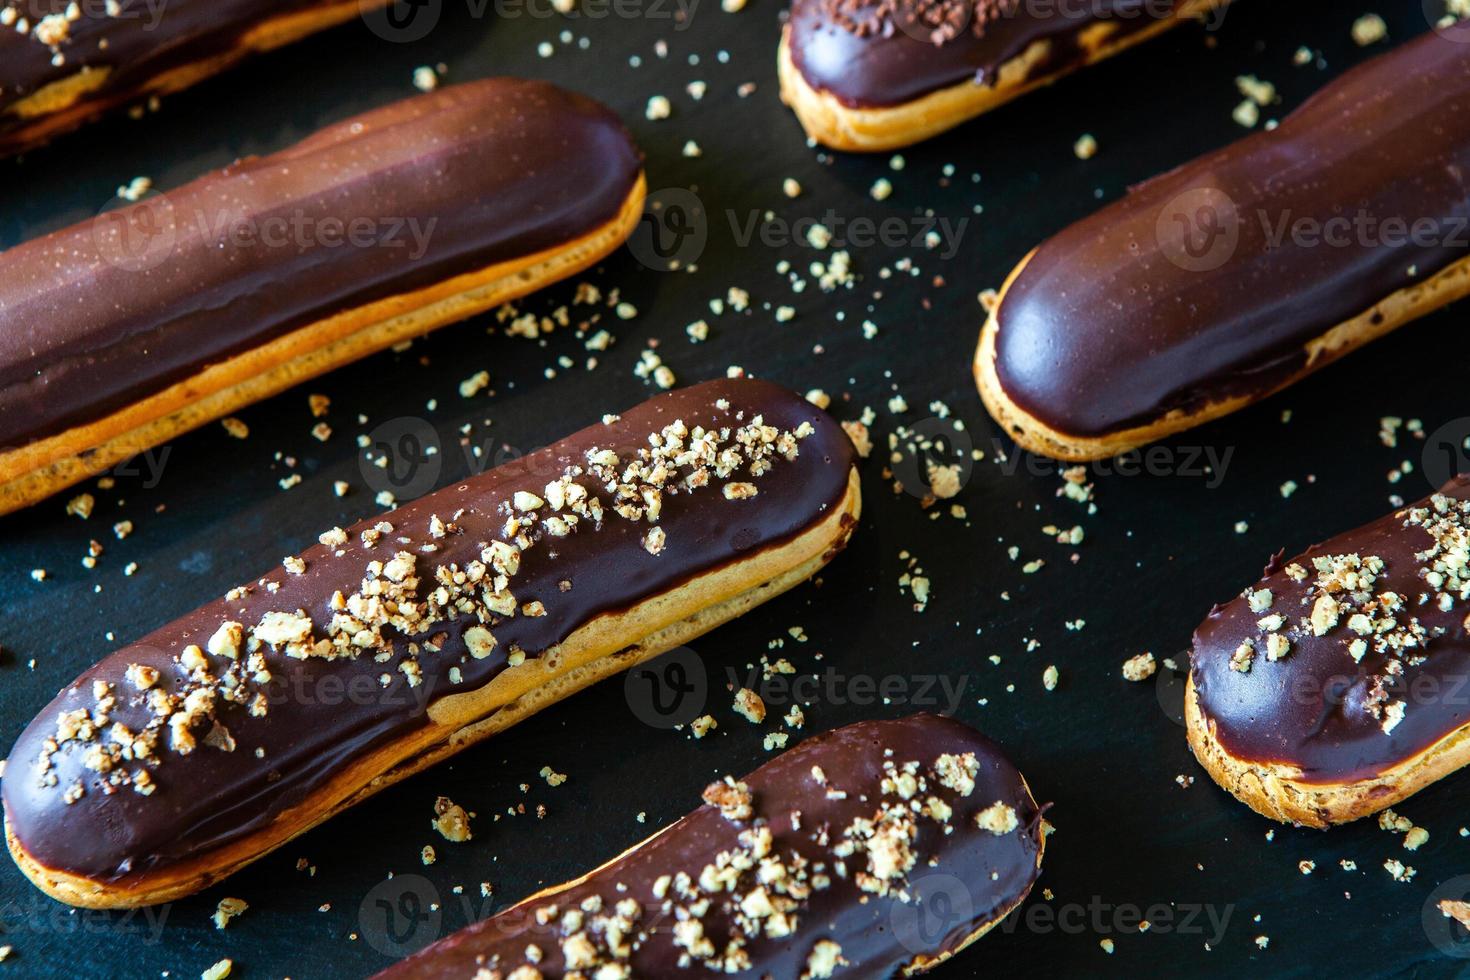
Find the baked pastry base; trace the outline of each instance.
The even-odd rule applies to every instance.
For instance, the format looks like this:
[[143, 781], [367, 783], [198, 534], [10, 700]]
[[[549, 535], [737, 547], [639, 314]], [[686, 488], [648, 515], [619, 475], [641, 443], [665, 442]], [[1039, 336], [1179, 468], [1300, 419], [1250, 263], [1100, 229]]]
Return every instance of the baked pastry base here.
[[1188, 742], [1194, 755], [1215, 782], [1260, 815], [1286, 823], [1322, 829], [1360, 819], [1398, 803], [1470, 762], [1470, 725], [1462, 726], [1413, 758], [1408, 759], [1373, 778], [1343, 783], [1301, 782], [1299, 769], [1287, 764], [1251, 761], [1231, 756], [1214, 737], [1214, 723], [1207, 719], [1200, 708], [1191, 676], [1185, 691], [1185, 718]]
[[1109, 458], [1245, 408], [1286, 388], [1324, 366], [1407, 323], [1470, 294], [1470, 258], [1457, 261], [1429, 279], [1398, 291], [1354, 318], [1336, 326], [1305, 344], [1306, 360], [1303, 367], [1275, 387], [1257, 394], [1213, 401], [1191, 412], [1172, 411], [1155, 422], [1099, 437], [1074, 436], [1051, 428], [1014, 403], [1002, 388], [995, 367], [995, 338], [1000, 325], [997, 317], [1005, 294], [1035, 253], [1034, 249], [1010, 274], [983, 329], [972, 368], [979, 393], [990, 415], [1023, 449], [1063, 461], [1087, 461]]
[[1139, 31], [1117, 38], [1112, 25], [1102, 21], [1083, 30], [1078, 41], [1084, 57], [1058, 72], [1030, 78], [1032, 69], [1050, 55], [1050, 42], [1040, 40], [1000, 67], [995, 85], [978, 85], [969, 80], [928, 94], [916, 100], [894, 106], [855, 108], [846, 105], [829, 93], [809, 86], [791, 58], [789, 24], [784, 30], [777, 57], [781, 99], [792, 108], [809, 137], [830, 148], [858, 152], [875, 152], [892, 150], [923, 141], [1086, 66], [1098, 62], [1146, 40], [1190, 18], [1226, 4], [1231, 0], [1184, 0], [1174, 18], [1162, 20]]
[[6, 821], [6, 841], [12, 857], [29, 879], [47, 895], [72, 906], [101, 909], [142, 907], [171, 901], [201, 891], [360, 801], [590, 685], [686, 643], [810, 578], [843, 548], [861, 510], [860, 481], [853, 468], [843, 503], [793, 540], [702, 575], [672, 591], [647, 599], [623, 613], [603, 615], [575, 631], [558, 647], [503, 672], [481, 689], [439, 699], [428, 708], [429, 725], [409, 738], [387, 745], [354, 763], [296, 807], [283, 812], [272, 823], [217, 850], [159, 870], [134, 874], [115, 881], [101, 881], [45, 867], [31, 858]]
[[643, 209], [647, 183], [641, 173], [618, 214], [608, 223], [566, 244], [459, 276], [424, 289], [379, 300], [302, 327], [258, 347], [209, 366], [197, 374], [102, 418], [0, 455], [0, 515], [25, 507], [177, 436], [338, 367], [445, 325], [478, 314], [582, 271], [610, 254], [629, 236]]
[[392, 0], [341, 0], [314, 10], [300, 11], [262, 20], [242, 37], [236, 48], [160, 74], [139, 87], [89, 98], [103, 87], [112, 70], [108, 68], [81, 68], [77, 73], [50, 83], [3, 110], [3, 115], [28, 121], [25, 125], [0, 135], [0, 153], [19, 152], [42, 144], [126, 104], [175, 93], [230, 68], [254, 54], [270, 51], [350, 20], [375, 7], [385, 5]]

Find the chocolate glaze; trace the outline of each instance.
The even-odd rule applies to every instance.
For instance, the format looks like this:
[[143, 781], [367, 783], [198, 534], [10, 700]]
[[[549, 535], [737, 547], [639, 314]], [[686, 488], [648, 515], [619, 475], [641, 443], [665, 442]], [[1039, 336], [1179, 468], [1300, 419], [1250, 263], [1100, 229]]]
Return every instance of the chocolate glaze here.
[[876, 0], [792, 0], [789, 41], [793, 63], [811, 88], [828, 93], [850, 108], [875, 108], [899, 105], [972, 78], [977, 85], [992, 85], [1000, 68], [1040, 40], [1051, 43], [1049, 54], [1034, 66], [1027, 80], [1053, 74], [1080, 62], [1079, 33], [1100, 23], [1114, 24], [1119, 38], [1176, 15], [1173, 0], [1101, 0], [1097, 2], [1005, 5], [983, 0], [976, 5], [997, 10], [977, 34], [973, 29], [971, 0], [951, 0], [967, 27], [939, 45], [928, 40], [930, 32], [914, 2], [883, 3]]
[[[1046, 241], [1009, 285], [997, 314], [996, 367], [1003, 392], [1024, 411], [1063, 434], [1086, 437], [1106, 435], [1228, 397], [1265, 395], [1306, 366], [1304, 344], [1404, 288], [1424, 280], [1470, 251], [1464, 222], [1470, 217], [1470, 48], [1431, 32], [1343, 75], [1293, 112], [1273, 131], [1263, 131], [1133, 189], [1121, 200]], [[1297, 245], [1290, 236], [1273, 248], [1273, 233], [1286, 220], [1355, 218], [1361, 212], [1376, 220], [1433, 221], [1435, 240], [1389, 247], [1385, 235], [1349, 232], [1340, 244]], [[1230, 201], [1239, 231], [1238, 245], [1229, 251]], [[1219, 237], [1204, 238], [1207, 225], [1226, 231]]]
[[[1215, 736], [1222, 748], [1237, 759], [1299, 767], [1301, 782], [1323, 784], [1370, 779], [1418, 754], [1470, 720], [1470, 640], [1465, 627], [1467, 608], [1463, 601], [1447, 612], [1415, 600], [1426, 591], [1415, 556], [1433, 543], [1422, 527], [1406, 527], [1400, 511], [1315, 546], [1293, 560], [1310, 573], [1308, 581], [1297, 584], [1282, 570], [1291, 564], [1274, 561], [1256, 588], [1270, 588], [1275, 598], [1271, 609], [1297, 621], [1311, 612], [1310, 602], [1303, 604], [1314, 557], [1345, 554], [1377, 555], [1387, 566], [1372, 588], [1376, 593], [1391, 589], [1411, 601], [1404, 616], [1415, 615], [1427, 629], [1444, 628], [1445, 633], [1428, 641], [1426, 662], [1405, 668], [1402, 679], [1389, 687], [1390, 697], [1407, 702], [1403, 719], [1387, 734], [1366, 707], [1375, 677], [1383, 672], [1388, 657], [1371, 650], [1356, 663], [1345, 647], [1352, 634], [1340, 626], [1319, 637], [1299, 628], [1292, 633], [1292, 651], [1283, 659], [1272, 663], [1259, 654], [1246, 674], [1229, 668], [1231, 655], [1243, 640], [1262, 635], [1256, 624], [1262, 614], [1251, 611], [1244, 596], [1214, 609], [1194, 635], [1192, 677], [1202, 714], [1216, 725]], [[1439, 491], [1456, 500], [1470, 499], [1470, 476], [1461, 476]]]
[[[917, 761], [930, 767], [939, 755], [974, 753], [980, 764], [973, 792], [965, 797], [946, 787], [937, 794], [954, 808], [949, 835], [937, 823], [922, 819], [914, 850], [921, 860], [908, 877], [928, 916], [943, 926], [933, 936], [904, 929], [901, 923], [917, 906], [860, 892], [850, 876], [813, 895], [793, 936], [780, 940], [762, 937], [749, 943], [751, 966], [739, 975], [790, 978], [802, 977], [808, 954], [819, 939], [836, 940], [849, 964], [837, 970], [835, 977], [887, 980], [921, 954], [931, 957], [950, 950], [982, 924], [1024, 899], [1039, 874], [1041, 816], [1021, 777], [993, 743], [961, 722], [925, 713], [902, 720], [858, 723], [809, 739], [744, 777], [754, 798], [752, 819], [729, 822], [716, 807], [705, 804], [632, 852], [555, 897], [529, 901], [459, 931], [378, 975], [381, 980], [474, 976], [482, 966], [521, 964], [526, 944], [535, 943], [547, 954], [537, 968], [549, 979], [566, 974], [555, 922], [539, 926], [533, 913], [550, 903], [565, 910], [596, 894], [609, 905], [628, 896], [642, 904], [645, 926], [662, 911], [652, 885], [660, 876], [685, 871], [694, 877], [721, 852], [737, 847], [737, 834], [760, 821], [771, 827], [775, 854], [799, 853], [812, 862], [832, 862], [830, 851], [810, 839], [820, 827], [830, 828], [834, 843], [856, 818], [872, 818], [882, 797], [883, 763]], [[678, 952], [669, 939], [673, 918], [665, 914], [629, 959], [633, 977], [679, 976]], [[1015, 808], [1019, 829], [999, 836], [975, 827], [974, 814], [998, 801]], [[720, 949], [733, 930], [728, 914], [712, 910], [704, 919], [705, 932]], [[846, 799], [829, 799], [810, 771], [819, 765], [831, 787], [847, 791]], [[931, 890], [925, 903], [923, 877], [933, 874], [950, 883], [943, 895]], [[792, 831], [790, 814], [800, 812], [801, 831]]]
[[[601, 614], [621, 611], [709, 572], [782, 544], [831, 514], [845, 496], [855, 451], [832, 418], [783, 388], [755, 380], [719, 380], [658, 396], [610, 423], [593, 426], [542, 450], [348, 529], [348, 542], [337, 549], [316, 545], [302, 552], [305, 574], [270, 570], [244, 599], [214, 601], [109, 656], [60, 693], [22, 734], [11, 752], [3, 789], [7, 822], [27, 852], [43, 866], [103, 880], [123, 880], [208, 852], [265, 826], [358, 757], [426, 726], [426, 708], [443, 697], [480, 688], [502, 672], [512, 647], [537, 657]], [[791, 430], [804, 421], [815, 427], [793, 462], [778, 458], [750, 500], [725, 500], [718, 478], [701, 490], [665, 496], [661, 520], [668, 542], [661, 555], [649, 555], [640, 541], [650, 525], [609, 515], [597, 529], [587, 522], [568, 537], [543, 540], [524, 553], [512, 586], [518, 601], [543, 601], [547, 616], [518, 615], [493, 627], [499, 644], [484, 660], [468, 657], [462, 633], [477, 621], [471, 616], [442, 623], [449, 636], [439, 652], [421, 654], [422, 687], [410, 688], [394, 662], [376, 663], [370, 651], [355, 658], [297, 660], [270, 652], [271, 704], [267, 717], [253, 718], [242, 706], [226, 705], [219, 716], [239, 746], [230, 753], [203, 744], [186, 756], [158, 749], [163, 761], [152, 773], [157, 790], [147, 798], [126, 787], [107, 795], [73, 742], [52, 758], [60, 786], [42, 787], [34, 772], [61, 712], [93, 706], [93, 681], [113, 682], [120, 700], [112, 718], [139, 730], [149, 713], [124, 676], [131, 662], [157, 668], [167, 691], [182, 692], [186, 674], [174, 660], [189, 643], [202, 646], [225, 619], [253, 625], [268, 611], [306, 611], [320, 632], [331, 618], [330, 596], [357, 590], [368, 562], [429, 544], [431, 515], [457, 524], [461, 530], [437, 541], [438, 553], [418, 556], [419, 594], [433, 589], [432, 567], [473, 560], [487, 541], [499, 540], [507, 500], [517, 490], [537, 492], [593, 447], [618, 449], [626, 460], [651, 434], [677, 419], [711, 428], [746, 425], [759, 413], [769, 425]], [[376, 547], [365, 547], [359, 533], [383, 519], [395, 527]], [[88, 791], [69, 806], [60, 791], [80, 778]], [[450, 668], [463, 672], [462, 684], [451, 683]], [[385, 671], [393, 676], [386, 689], [377, 680]]]
[[[243, 37], [268, 18], [342, 6], [342, 0], [154, 0], [119, 0], [117, 14], [109, 17], [100, 1], [81, 4], [81, 16], [68, 24], [67, 38], [54, 47], [39, 40], [34, 30], [21, 34], [12, 27], [0, 27], [0, 157], [22, 151], [34, 141], [26, 129], [36, 121], [21, 118], [9, 108], [48, 85], [90, 70], [109, 70], [104, 83], [85, 100], [100, 112], [110, 105], [140, 97], [161, 74], [236, 51]], [[49, 14], [65, 12], [71, 0], [10, 0], [4, 5], [17, 10], [33, 27]]]
[[169, 192], [0, 253], [0, 446], [16, 447], [108, 414], [222, 360], [335, 313], [569, 242], [615, 219], [635, 184], [642, 164], [630, 136], [611, 111], [589, 99], [541, 82], [502, 78], [458, 85], [395, 103], [325, 128], [293, 147], [263, 158], [249, 158]]

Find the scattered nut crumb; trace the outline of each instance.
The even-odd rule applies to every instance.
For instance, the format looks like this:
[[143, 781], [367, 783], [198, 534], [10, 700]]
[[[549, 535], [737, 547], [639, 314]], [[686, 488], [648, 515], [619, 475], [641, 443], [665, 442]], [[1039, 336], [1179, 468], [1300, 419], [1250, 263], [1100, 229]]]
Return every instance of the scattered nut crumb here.
[[1154, 656], [1151, 652], [1144, 652], [1132, 657], [1125, 662], [1122, 668], [1122, 673], [1125, 679], [1132, 682], [1140, 682], [1147, 679], [1155, 674], [1157, 666]]

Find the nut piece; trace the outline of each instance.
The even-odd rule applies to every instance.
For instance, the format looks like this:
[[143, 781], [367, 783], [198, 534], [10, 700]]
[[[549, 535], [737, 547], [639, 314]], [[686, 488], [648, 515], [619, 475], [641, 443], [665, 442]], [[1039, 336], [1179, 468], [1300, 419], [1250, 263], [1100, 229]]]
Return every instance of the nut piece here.
[[1447, 918], [1452, 918], [1470, 931], [1470, 902], [1446, 899], [1440, 901], [1437, 906], [1442, 914]]
[[210, 654], [231, 659], [238, 659], [240, 648], [243, 638], [244, 628], [242, 624], [234, 621], [224, 621], [207, 642], [206, 647]]
[[1000, 836], [1015, 830], [1019, 824], [1018, 818], [1014, 809], [1000, 801], [997, 801], [990, 806], [978, 813], [975, 818], [977, 827], [987, 831], [996, 836]]
[[762, 698], [755, 692], [747, 688], [741, 688], [735, 695], [733, 707], [735, 711], [752, 723], [757, 724], [761, 723], [766, 715], [766, 708]]
[[1147, 679], [1155, 674], [1157, 667], [1155, 659], [1151, 652], [1145, 652], [1129, 658], [1123, 665], [1122, 670], [1123, 677], [1130, 682], [1140, 682]]
[[467, 649], [475, 659], [483, 659], [490, 655], [497, 645], [497, 640], [488, 629], [480, 625], [475, 625], [466, 630], [464, 634], [464, 639]]
[[239, 898], [225, 897], [220, 900], [215, 911], [212, 916], [216, 929], [223, 930], [232, 919], [244, 913], [248, 908], [248, 903]]
[[749, 819], [753, 814], [753, 796], [747, 784], [736, 781], [728, 775], [723, 781], [711, 783], [707, 786], [702, 795], [704, 802], [718, 807], [726, 820], [733, 822]]
[[804, 979], [823, 980], [832, 976], [838, 967], [847, 963], [842, 957], [842, 947], [837, 943], [828, 939], [822, 939], [815, 945], [807, 960], [806, 971], [803, 975]]
[[453, 842], [465, 842], [471, 840], [470, 816], [463, 808], [448, 798], [442, 796], [437, 798], [434, 807], [436, 816], [430, 825], [447, 840]]

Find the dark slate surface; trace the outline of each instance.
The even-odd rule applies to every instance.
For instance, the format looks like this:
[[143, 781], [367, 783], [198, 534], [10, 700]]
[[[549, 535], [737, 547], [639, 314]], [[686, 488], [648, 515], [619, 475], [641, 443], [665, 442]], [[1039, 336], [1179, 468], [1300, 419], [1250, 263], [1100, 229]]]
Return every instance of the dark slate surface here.
[[[111, 121], [0, 169], [0, 243], [7, 245], [98, 212], [116, 187], [141, 173], [164, 189], [244, 154], [289, 144], [324, 123], [410, 93], [415, 67], [443, 62], [449, 82], [505, 72], [541, 76], [599, 96], [628, 118], [647, 153], [652, 188], [683, 188], [697, 196], [708, 236], [695, 272], [657, 273], [623, 250], [588, 277], [639, 314], [627, 322], [603, 311], [617, 344], [590, 371], [570, 330], [539, 343], [488, 335], [489, 316], [385, 354], [241, 412], [251, 438], [237, 443], [215, 425], [175, 441], [156, 481], [146, 466], [97, 492], [89, 523], [64, 515], [65, 495], [0, 522], [0, 738], [7, 745], [60, 685], [116, 644], [131, 640], [303, 547], [323, 528], [377, 511], [354, 438], [398, 417], [424, 417], [446, 442], [439, 484], [468, 468], [456, 439], [471, 424], [471, 439], [526, 450], [630, 404], [651, 390], [633, 374], [653, 341], [684, 384], [736, 365], [802, 390], [821, 386], [850, 419], [871, 404], [879, 444], [899, 425], [943, 431], [931, 401], [950, 408], [984, 454], [959, 499], [967, 520], [927, 511], [882, 474], [882, 450], [864, 466], [867, 509], [852, 546], [823, 577], [693, 645], [707, 679], [716, 735], [699, 743], [644, 723], [612, 681], [333, 820], [223, 885], [163, 909], [133, 914], [70, 913], [0, 867], [0, 927], [15, 956], [0, 970], [22, 976], [193, 976], [225, 955], [236, 976], [355, 977], [638, 841], [696, 803], [714, 775], [745, 771], [765, 758], [760, 731], [732, 714], [725, 685], [764, 654], [783, 655], [824, 681], [807, 708], [808, 732], [913, 709], [871, 689], [953, 708], [1008, 746], [1056, 824], [1041, 884], [1054, 894], [938, 972], [948, 978], [1025, 971], [1034, 975], [1452, 974], [1444, 920], [1420, 915], [1440, 895], [1470, 891], [1470, 843], [1453, 776], [1400, 807], [1431, 839], [1418, 853], [1369, 822], [1325, 834], [1269, 826], [1213, 786], [1189, 756], [1177, 722], [1178, 683], [1127, 685], [1119, 665], [1142, 650], [1178, 656], [1211, 603], [1234, 595], [1278, 547], [1294, 551], [1428, 490], [1424, 462], [1445, 469], [1443, 436], [1386, 448], [1378, 441], [1380, 416], [1415, 418], [1464, 437], [1463, 307], [1440, 313], [1262, 406], [1170, 442], [1154, 467], [1170, 474], [1095, 473], [1097, 513], [1059, 496], [1056, 467], [1012, 453], [983, 413], [967, 370], [981, 318], [977, 294], [1042, 237], [1130, 184], [1240, 135], [1234, 78], [1252, 72], [1277, 84], [1283, 113], [1336, 73], [1367, 57], [1348, 31], [1362, 6], [1241, 0], [1216, 33], [1190, 27], [918, 148], [900, 173], [886, 158], [834, 157], [813, 151], [776, 97], [779, 5], [758, 0], [736, 16], [702, 0], [682, 22], [670, 0], [575, 18], [446, 0], [425, 39], [389, 44], [357, 22], [167, 101], [144, 121]], [[918, 242], [851, 249], [858, 283], [851, 291], [793, 293], [776, 264], [822, 258], [801, 242], [742, 241], [736, 230], [768, 208], [782, 221], [894, 217], [918, 229]], [[453, 846], [429, 827], [436, 796], [447, 795], [478, 813], [474, 842]], [[1419, 0], [1368, 4], [1388, 19], [1392, 39], [1423, 31]], [[968, 220], [954, 256], [922, 244], [923, 225], [906, 219]], [[928, 610], [917, 614], [897, 584], [911, 553], [934, 584]], [[310, 436], [307, 391], [328, 393], [335, 435], [324, 445]], [[223, 896], [242, 896], [250, 912], [218, 933], [208, 919]], [[732, 285], [749, 290], [751, 312], [713, 316], [707, 308]], [[463, 378], [488, 369], [495, 394], [466, 401], [456, 391]], [[571, 283], [526, 302], [537, 313], [571, 300]], [[1395, 883], [1381, 865], [1391, 856], [1419, 868], [1411, 883]], [[651, 94], [668, 96], [673, 117], [651, 123], [643, 109]], [[1040, 529], [1082, 525], [1086, 540], [1072, 549]], [[1071, 145], [1085, 131], [1102, 147], [1090, 162]], [[80, 566], [90, 537], [107, 550], [92, 571]], [[693, 345], [683, 326], [702, 317], [710, 342]], [[544, 765], [571, 776], [551, 789], [537, 774]], [[881, 176], [893, 195], [879, 204], [868, 189]], [[1061, 685], [1042, 689], [1042, 669], [1060, 667]], [[108, 530], [120, 518], [137, 532], [118, 542]], [[301, 486], [279, 490], [294, 456]], [[796, 177], [805, 193], [794, 202], [780, 192]], [[436, 843], [439, 860], [424, 868], [419, 852]], [[709, 87], [697, 103], [684, 90], [701, 79]], [[1302, 45], [1322, 60], [1293, 67]], [[1141, 936], [1133, 926], [1145, 912], [1156, 927]], [[1202, 451], [1229, 465], [1199, 470]], [[889, 413], [890, 395], [907, 399], [906, 413]], [[331, 484], [348, 480], [351, 496], [335, 498]], [[779, 323], [774, 310], [789, 303], [796, 317]], [[479, 881], [494, 884], [494, 900], [479, 898]]]

